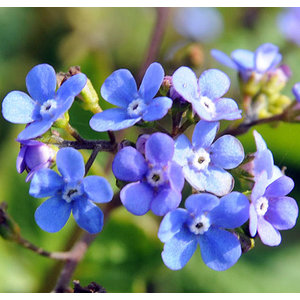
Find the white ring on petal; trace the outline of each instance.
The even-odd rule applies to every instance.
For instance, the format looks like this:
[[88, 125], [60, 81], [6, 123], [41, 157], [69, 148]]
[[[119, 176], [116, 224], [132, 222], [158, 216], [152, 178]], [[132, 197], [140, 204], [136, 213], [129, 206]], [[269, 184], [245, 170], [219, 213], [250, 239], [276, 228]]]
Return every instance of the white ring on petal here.
[[216, 107], [213, 101], [209, 98], [205, 96], [201, 96], [200, 99], [200, 103], [206, 110], [208, 112], [212, 115], [214, 116], [216, 112]]
[[189, 226], [190, 231], [195, 234], [197, 235], [200, 234], [202, 235], [203, 234], [210, 228], [210, 222], [208, 216], [207, 218], [204, 214], [199, 217], [194, 218], [192, 223]]
[[137, 117], [142, 115], [146, 107], [146, 105], [142, 99], [139, 98], [134, 100], [128, 105], [127, 111], [130, 117]]
[[193, 168], [198, 171], [199, 171], [203, 170], [207, 168], [211, 160], [210, 161], [210, 156], [208, 152], [203, 148], [200, 148], [200, 149], [194, 152], [192, 157], [190, 159], [190, 163]]
[[267, 211], [269, 206], [268, 199], [265, 197], [260, 197], [256, 202], [255, 207], [256, 211], [259, 216], [263, 216], [265, 215]]

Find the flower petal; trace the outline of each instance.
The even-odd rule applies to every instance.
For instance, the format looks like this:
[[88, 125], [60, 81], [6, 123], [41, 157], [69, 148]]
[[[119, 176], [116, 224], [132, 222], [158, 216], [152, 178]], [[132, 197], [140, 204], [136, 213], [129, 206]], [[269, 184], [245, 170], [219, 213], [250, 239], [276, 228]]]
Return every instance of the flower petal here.
[[256, 177], [264, 171], [267, 172], [267, 177], [270, 178], [272, 177], [273, 173], [274, 166], [274, 162], [272, 152], [268, 149], [264, 149], [266, 150], [258, 151], [255, 154], [255, 158], [253, 161], [254, 164], [253, 169], [253, 173]]
[[22, 173], [25, 169], [26, 168], [25, 157], [26, 151], [28, 147], [25, 145], [23, 145], [20, 150], [16, 161], [16, 168], [18, 172], [18, 173]]
[[249, 201], [247, 197], [241, 193], [235, 192], [231, 192], [233, 193], [228, 194], [220, 199], [220, 204], [211, 211], [209, 215], [212, 224], [222, 227], [222, 228], [233, 229], [242, 225], [248, 220], [249, 216]]
[[264, 217], [266, 221], [267, 221], [273, 225], [276, 229], [281, 230], [286, 230], [291, 228], [295, 226], [298, 215], [298, 207], [296, 202], [293, 198], [289, 197], [279, 197], [281, 198], [277, 198], [269, 199], [269, 206], [267, 212]]
[[63, 188], [64, 184], [64, 182], [62, 178], [54, 171], [50, 169], [42, 168], [34, 174], [33, 178], [30, 185], [29, 194], [34, 197], [37, 198], [41, 198], [50, 196], [54, 196], [57, 192]]
[[215, 112], [211, 111], [210, 111], [201, 103], [199, 99], [193, 99], [189, 102], [191, 102], [193, 111], [195, 111], [202, 120], [209, 121], [215, 121]]
[[158, 231], [158, 237], [162, 242], [166, 242], [169, 240], [176, 234], [180, 231], [183, 225], [187, 219], [189, 215], [187, 211], [181, 208], [172, 211], [166, 214], [162, 220]]
[[168, 170], [168, 176], [171, 188], [178, 191], [179, 193], [183, 189], [184, 183], [184, 176], [182, 171], [182, 167], [177, 164], [176, 162], [172, 161], [169, 163]]
[[228, 67], [233, 69], [237, 69], [237, 65], [235, 63], [228, 55], [221, 51], [216, 49], [212, 49], [211, 51], [211, 55], [219, 62], [222, 64], [223, 64]]
[[195, 126], [192, 138], [192, 143], [194, 148], [208, 148], [212, 143], [215, 138], [216, 134], [219, 129], [219, 122], [207, 122], [203, 120], [200, 120]]
[[206, 191], [214, 194], [218, 196], [223, 196], [231, 192], [234, 186], [234, 179], [231, 174], [221, 168], [220, 168], [216, 166], [209, 166], [207, 170], [204, 174], [206, 178], [205, 187], [204, 185], [205, 191]]
[[151, 203], [150, 207], [152, 211], [155, 215], [162, 216], [175, 209], [178, 207], [181, 201], [181, 193], [177, 191], [170, 188], [165, 188], [160, 190], [159, 190], [157, 195], [156, 195]]
[[176, 140], [174, 146], [175, 147], [174, 151], [173, 160], [178, 164], [181, 166], [187, 165], [188, 162], [187, 159], [192, 153], [192, 146], [188, 138], [183, 134], [181, 134]]
[[110, 103], [118, 106], [124, 108], [128, 107], [128, 104], [138, 97], [136, 84], [135, 80], [129, 70], [125, 69], [121, 69], [115, 71], [106, 79], [101, 88], [101, 95], [104, 99]]
[[96, 114], [91, 118], [89, 123], [91, 128], [96, 131], [97, 131], [101, 132], [110, 130], [115, 131], [116, 131], [130, 127], [137, 123], [137, 122], [141, 120], [141, 117], [136, 118], [132, 118], [128, 115], [126, 110], [117, 108], [112, 108]]
[[174, 152], [174, 142], [172, 138], [166, 134], [158, 132], [153, 134], [152, 134], [146, 142], [145, 145], [145, 155], [148, 161], [153, 164], [159, 164], [165, 166], [172, 159]]
[[87, 78], [85, 74], [81, 73], [73, 76], [68, 79], [61, 85], [57, 91], [56, 99], [58, 99], [58, 102], [64, 102], [67, 98], [71, 97], [73, 98], [77, 96], [82, 90], [85, 86], [87, 82]]
[[265, 194], [265, 195], [267, 198], [284, 196], [291, 192], [291, 191], [294, 187], [294, 181], [289, 177], [285, 176], [281, 176], [281, 177], [272, 182], [266, 189]]
[[136, 181], [141, 180], [148, 170], [148, 166], [142, 154], [133, 147], [129, 146], [120, 150], [116, 155], [113, 161], [112, 166], [112, 170], [117, 179], [125, 181]]
[[148, 121], [153, 121], [158, 120], [162, 118], [166, 115], [168, 111], [171, 107], [173, 102], [170, 98], [166, 97], [157, 97], [150, 101], [148, 106], [146, 110], [143, 115], [143, 120]]
[[183, 166], [183, 173], [185, 178], [193, 188], [199, 191], [205, 191], [206, 181], [206, 177], [203, 172], [196, 171], [188, 165], [184, 165], [186, 166]]
[[255, 67], [257, 71], [262, 73], [268, 70], [273, 66], [274, 66], [274, 61], [278, 62], [279, 64], [278, 58], [279, 60], [278, 55], [279, 49], [278, 47], [270, 43], [266, 43], [257, 48], [255, 52]]
[[53, 123], [53, 121], [51, 120], [38, 120], [40, 121], [35, 121], [31, 123], [21, 132], [19, 134], [17, 138], [18, 141], [20, 141], [35, 138], [42, 135], [43, 134], [49, 129], [50, 129]]
[[143, 99], [147, 102], [153, 99], [159, 90], [164, 78], [164, 72], [163, 68], [159, 63], [155, 62], [148, 67], [146, 71], [139, 89], [139, 93]]
[[55, 71], [51, 65], [45, 64], [39, 64], [31, 69], [27, 75], [26, 80], [26, 86], [29, 93], [33, 99], [37, 101], [41, 104], [46, 101], [54, 98], [56, 87], [56, 75]]
[[4, 118], [8, 121], [12, 123], [20, 124], [24, 124], [32, 122], [35, 120], [35, 114], [34, 114], [36, 107], [36, 103], [26, 94], [20, 91], [12, 91], [5, 97], [2, 103], [2, 114]]
[[223, 120], [221, 119], [230, 120], [234, 120], [239, 119], [242, 117], [241, 113], [242, 113], [241, 109], [240, 111], [237, 104], [233, 99], [227, 98], [220, 98], [219, 100], [215, 102], [216, 112], [215, 120]]
[[53, 233], [61, 230], [68, 220], [71, 212], [71, 204], [66, 202], [62, 198], [58, 197], [52, 197], [41, 204], [37, 209], [35, 213], [35, 220], [39, 227], [45, 231]]
[[273, 227], [272, 224], [271, 224], [262, 217], [259, 217], [258, 221], [258, 225], [257, 230], [261, 240], [265, 245], [272, 246], [278, 246], [281, 242], [281, 236], [278, 230]]
[[266, 171], [264, 171], [256, 178], [254, 186], [252, 190], [251, 197], [252, 202], [254, 202], [258, 199], [264, 195], [266, 188], [268, 184]]
[[103, 213], [100, 208], [93, 203], [89, 200], [83, 198], [74, 201], [72, 207], [72, 211], [74, 218], [76, 222], [81, 228], [85, 230], [91, 234], [99, 233], [102, 229], [104, 220], [104, 216]]
[[172, 270], [178, 270], [184, 267], [190, 259], [194, 253], [197, 247], [197, 241], [194, 235], [187, 229], [183, 229], [175, 235], [168, 241], [165, 243], [163, 252], [162, 253], [162, 258], [165, 265]]
[[238, 50], [234, 50], [231, 54], [231, 56], [233, 60], [238, 66], [242, 71], [250, 70], [254, 70], [255, 66], [254, 59], [254, 53], [248, 50], [240, 49], [236, 49]]
[[199, 98], [197, 82], [197, 78], [195, 74], [190, 68], [186, 67], [181, 67], [175, 71], [172, 77], [172, 82], [173, 86], [177, 93], [181, 95], [187, 102], [191, 102], [191, 100]]
[[72, 148], [62, 148], [57, 152], [56, 159], [57, 168], [65, 180], [69, 181], [75, 181], [82, 180], [84, 176], [85, 172], [85, 166], [83, 158], [80, 152]]
[[252, 237], [254, 237], [256, 234], [257, 233], [258, 217], [253, 203], [250, 204], [249, 213], [249, 230]]
[[154, 197], [153, 190], [148, 184], [139, 182], [136, 182], [128, 184], [121, 190], [120, 195], [120, 197], [121, 201], [125, 207], [128, 211], [135, 215], [143, 215], [147, 213], [149, 211], [151, 202], [152, 201]]
[[299, 82], [294, 85], [292, 90], [295, 97], [298, 102], [300, 101], [300, 82]]
[[211, 147], [211, 156], [210, 154], [211, 161], [214, 165], [219, 166], [226, 169], [231, 169], [236, 167], [243, 161], [244, 157], [244, 150], [242, 145], [238, 139], [230, 135], [224, 135], [214, 142]]
[[188, 197], [185, 202], [185, 206], [189, 213], [197, 216], [198, 215], [209, 212], [219, 205], [221, 200], [217, 197], [213, 195], [207, 193], [203, 193], [201, 194], [193, 194]]
[[105, 178], [98, 176], [88, 176], [83, 179], [83, 185], [84, 189], [90, 200], [91, 200], [97, 203], [105, 203], [111, 201], [111, 200], [113, 196], [113, 191], [109, 183]]
[[229, 232], [224, 230], [211, 227], [207, 232], [200, 236], [198, 240], [200, 245], [201, 255], [204, 262], [208, 267], [214, 270], [219, 271], [223, 271], [231, 267], [237, 262], [240, 257], [242, 253], [240, 243], [237, 237], [233, 234]]
[[205, 71], [201, 74], [201, 75], [199, 79], [199, 87], [201, 96], [205, 96], [213, 100], [217, 99], [223, 96], [229, 90], [230, 84], [230, 80], [228, 76], [223, 72], [219, 70], [215, 69], [210, 69]]

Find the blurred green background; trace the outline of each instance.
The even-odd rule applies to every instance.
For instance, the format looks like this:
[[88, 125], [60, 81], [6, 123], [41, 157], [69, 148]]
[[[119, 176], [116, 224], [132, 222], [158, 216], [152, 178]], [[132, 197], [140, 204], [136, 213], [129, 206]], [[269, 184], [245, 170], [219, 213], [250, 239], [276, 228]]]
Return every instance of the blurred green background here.
[[[160, 219], [150, 213], [141, 217], [132, 216], [121, 206], [112, 215], [74, 274], [73, 279], [79, 279], [83, 286], [94, 281], [105, 287], [108, 292], [300, 292], [300, 224], [288, 232], [282, 231], [283, 240], [280, 246], [274, 248], [265, 246], [258, 240], [255, 249], [242, 256], [237, 264], [225, 272], [215, 272], [204, 266], [199, 250], [181, 271], [171, 271], [164, 266], [160, 254], [164, 245], [156, 238]], [[0, 8], [0, 100], [11, 90], [25, 90], [25, 79], [27, 72], [36, 64], [49, 63], [58, 71], [67, 72], [70, 66], [80, 65], [82, 70], [92, 81], [98, 93], [105, 78], [115, 69], [128, 68], [136, 75], [145, 57], [156, 15], [154, 8]], [[184, 64], [193, 66], [198, 75], [203, 69], [215, 67], [224, 71], [231, 77], [232, 85], [229, 96], [239, 99], [238, 83], [236, 73], [213, 60], [208, 53], [212, 47], [228, 53], [239, 47], [254, 51], [261, 43], [270, 42], [279, 46], [284, 56], [283, 61], [291, 67], [293, 75], [284, 92], [292, 98], [291, 86], [300, 79], [300, 49], [286, 41], [277, 29], [276, 18], [281, 9], [277, 8], [223, 8], [219, 10], [224, 20], [224, 31], [218, 38], [208, 43], [190, 48], [188, 43], [173, 56], [174, 47], [186, 40], [175, 31], [173, 24], [175, 7], [171, 12], [158, 60], [164, 67], [167, 74], [171, 75], [175, 69]], [[42, 201], [28, 196], [29, 183], [25, 183], [26, 174], [18, 175], [15, 164], [20, 145], [14, 141], [23, 126], [10, 124], [0, 117], [0, 201], [8, 202], [8, 211], [21, 227], [22, 235], [33, 243], [51, 251], [65, 250], [71, 243], [76, 227], [72, 217], [59, 233], [52, 234], [44, 232], [36, 225], [33, 216], [36, 208]], [[57, 262], [41, 257], [10, 242], [0, 239], [0, 292], [47, 292], [53, 289], [60, 267]], [[287, 166], [286, 174], [295, 180], [295, 188], [291, 194], [296, 200], [300, 198], [300, 141], [299, 136], [300, 124], [279, 124], [276, 128], [265, 125], [256, 128], [263, 136], [274, 155], [275, 163], [280, 167]], [[82, 110], [76, 102], [70, 111], [71, 123], [87, 138], [102, 138], [102, 134], [93, 132], [88, 125], [91, 114]], [[115, 183], [109, 170], [111, 159], [109, 154], [100, 154], [92, 171], [105, 176]], [[240, 138], [247, 153], [255, 150], [253, 136], [251, 132]], [[129, 136], [134, 142], [138, 134], [135, 129], [130, 131]], [[119, 132], [117, 138], [122, 139], [124, 132]], [[101, 106], [107, 107], [101, 98]]]

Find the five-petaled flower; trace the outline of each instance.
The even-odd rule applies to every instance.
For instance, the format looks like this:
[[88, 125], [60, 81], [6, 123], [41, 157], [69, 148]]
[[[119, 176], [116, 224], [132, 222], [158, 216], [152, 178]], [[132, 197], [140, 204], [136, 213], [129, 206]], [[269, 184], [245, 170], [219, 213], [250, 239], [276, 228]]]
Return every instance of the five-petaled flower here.
[[286, 176], [281, 176], [270, 184], [267, 176], [267, 172], [263, 171], [258, 177], [251, 193], [251, 202], [249, 216], [250, 219], [249, 224], [250, 235], [255, 236], [257, 232], [261, 240], [265, 244], [271, 246], [278, 246], [281, 242], [281, 235], [279, 230], [284, 230], [291, 229], [295, 225], [298, 214], [298, 207], [296, 202], [293, 198], [285, 196], [294, 188], [294, 183], [292, 179]]
[[153, 121], [158, 120], [165, 116], [172, 105], [172, 100], [167, 97], [158, 97], [154, 98], [158, 91], [163, 81], [164, 75], [164, 71], [162, 67], [159, 63], [152, 63], [148, 68], [145, 74], [140, 87], [138, 91], [135, 80], [129, 70], [125, 69], [121, 69], [114, 72], [107, 78], [101, 88], [101, 94], [104, 99], [110, 103], [119, 106], [118, 108], [112, 108], [96, 114], [90, 119], [90, 125], [93, 130], [102, 132], [109, 130], [116, 131], [130, 127], [142, 120], [147, 121]]
[[47, 64], [41, 64], [32, 68], [27, 75], [26, 80], [26, 85], [30, 96], [23, 92], [19, 91], [11, 91], [4, 99], [2, 105], [2, 113], [4, 118], [10, 122], [18, 124], [26, 124], [30, 123], [18, 136], [18, 140], [26, 140], [38, 137], [47, 131], [57, 119], [61, 117], [71, 106], [74, 100], [74, 97], [79, 94], [86, 84], [87, 79], [85, 75], [81, 73], [73, 76], [64, 82], [56, 92], [56, 74], [53, 68]]
[[195, 127], [192, 138], [192, 144], [184, 134], [180, 135], [175, 142], [175, 148], [174, 159], [179, 165], [183, 167], [183, 171], [185, 178], [196, 190], [209, 192], [219, 196], [223, 196], [231, 191], [234, 185], [234, 180], [231, 174], [223, 169], [231, 169], [236, 167], [244, 160], [244, 149], [238, 139], [230, 135], [225, 135], [219, 138], [213, 143], [217, 132], [219, 128], [219, 122], [208, 122], [200, 120]]
[[195, 252], [198, 244], [199, 244], [203, 261], [209, 267], [214, 270], [221, 271], [226, 270], [236, 263], [242, 253], [239, 239], [232, 233], [225, 229], [233, 229], [242, 225], [248, 220], [249, 214], [249, 202], [246, 196], [237, 192], [233, 192], [220, 199], [213, 195], [204, 193], [191, 195], [186, 200], [185, 205], [186, 209], [179, 208], [168, 213], [162, 220], [158, 233], [159, 239], [165, 244], [162, 254], [162, 258], [166, 266], [174, 271], [183, 268]]
[[186, 101], [192, 104], [193, 110], [199, 115], [201, 119], [208, 121], [218, 121], [223, 119], [228, 120], [233, 120], [241, 118], [241, 110], [239, 110], [237, 104], [233, 99], [227, 98], [221, 98], [228, 90], [230, 86], [230, 80], [228, 76], [220, 70], [214, 69], [210, 69], [203, 72], [198, 81], [194, 72], [189, 67], [181, 67], [175, 71], [172, 77], [172, 85], [176, 92]]
[[281, 62], [282, 56], [279, 52], [279, 48], [271, 43], [265, 43], [258, 47], [255, 52], [243, 49], [239, 49], [235, 50], [231, 53], [231, 57], [219, 50], [214, 49], [210, 52], [214, 58], [221, 63], [227, 66], [238, 71], [244, 81], [247, 81], [252, 74], [254, 74], [258, 81], [262, 76], [262, 75], [268, 71], [274, 70], [276, 66]]
[[62, 176], [61, 176], [53, 170], [43, 168], [36, 172], [31, 182], [29, 193], [32, 196], [37, 198], [50, 197], [38, 207], [35, 213], [35, 219], [38, 225], [44, 230], [48, 232], [57, 232], [65, 225], [72, 211], [75, 220], [79, 226], [90, 233], [97, 233], [102, 230], [103, 222], [103, 214], [99, 207], [92, 202], [101, 203], [109, 202], [112, 198], [113, 194], [112, 188], [105, 178], [98, 176], [88, 176], [84, 178], [85, 168], [83, 157], [78, 151], [72, 148], [64, 148], [58, 151], [56, 158], [57, 167]]
[[134, 182], [128, 184], [121, 190], [120, 197], [121, 201], [128, 211], [136, 215], [144, 215], [151, 209], [154, 214], [161, 216], [178, 207], [181, 200], [181, 193], [184, 183], [184, 179], [181, 168], [178, 164], [172, 161], [174, 150], [174, 142], [172, 138], [165, 134], [161, 133], [153, 133], [147, 140], [145, 144], [145, 157], [137, 150], [130, 146], [124, 148], [117, 153], [113, 162], [112, 168], [113, 172], [117, 179], [129, 182]]

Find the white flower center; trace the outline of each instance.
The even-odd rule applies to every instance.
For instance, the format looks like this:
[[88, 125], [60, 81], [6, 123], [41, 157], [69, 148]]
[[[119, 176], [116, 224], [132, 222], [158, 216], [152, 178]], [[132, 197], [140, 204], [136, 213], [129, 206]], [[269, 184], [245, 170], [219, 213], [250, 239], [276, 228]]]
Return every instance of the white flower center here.
[[200, 97], [200, 103], [209, 113], [214, 114], [215, 114], [216, 110], [216, 107], [213, 101], [209, 98], [205, 96], [201, 96], [203, 97]]
[[157, 187], [161, 185], [166, 181], [165, 178], [163, 170], [159, 169], [153, 169], [151, 170], [150, 170], [146, 177], [149, 184], [154, 187]]
[[65, 188], [63, 192], [62, 198], [67, 202], [69, 203], [75, 199], [77, 197], [83, 195], [81, 186], [76, 184], [77, 185], [68, 184]]
[[197, 150], [191, 158], [191, 164], [195, 169], [199, 171], [207, 168], [210, 162], [210, 156], [208, 152], [205, 149], [201, 148], [198, 150]]
[[47, 116], [51, 116], [53, 113], [53, 109], [54, 111], [57, 107], [57, 104], [55, 100], [51, 99], [46, 101], [41, 105], [40, 112], [40, 113], [43, 117]]
[[268, 199], [266, 197], [262, 197], [258, 199], [255, 206], [256, 211], [259, 216], [264, 216], [267, 211], [269, 206]]
[[135, 99], [137, 100], [133, 100], [128, 106], [127, 110], [128, 114], [132, 117], [136, 117], [141, 116], [146, 107], [146, 105], [142, 99]]
[[209, 217], [208, 219], [205, 215], [201, 215], [200, 217], [195, 218], [191, 224], [189, 226], [190, 231], [195, 234], [203, 234], [209, 229], [210, 225]]

